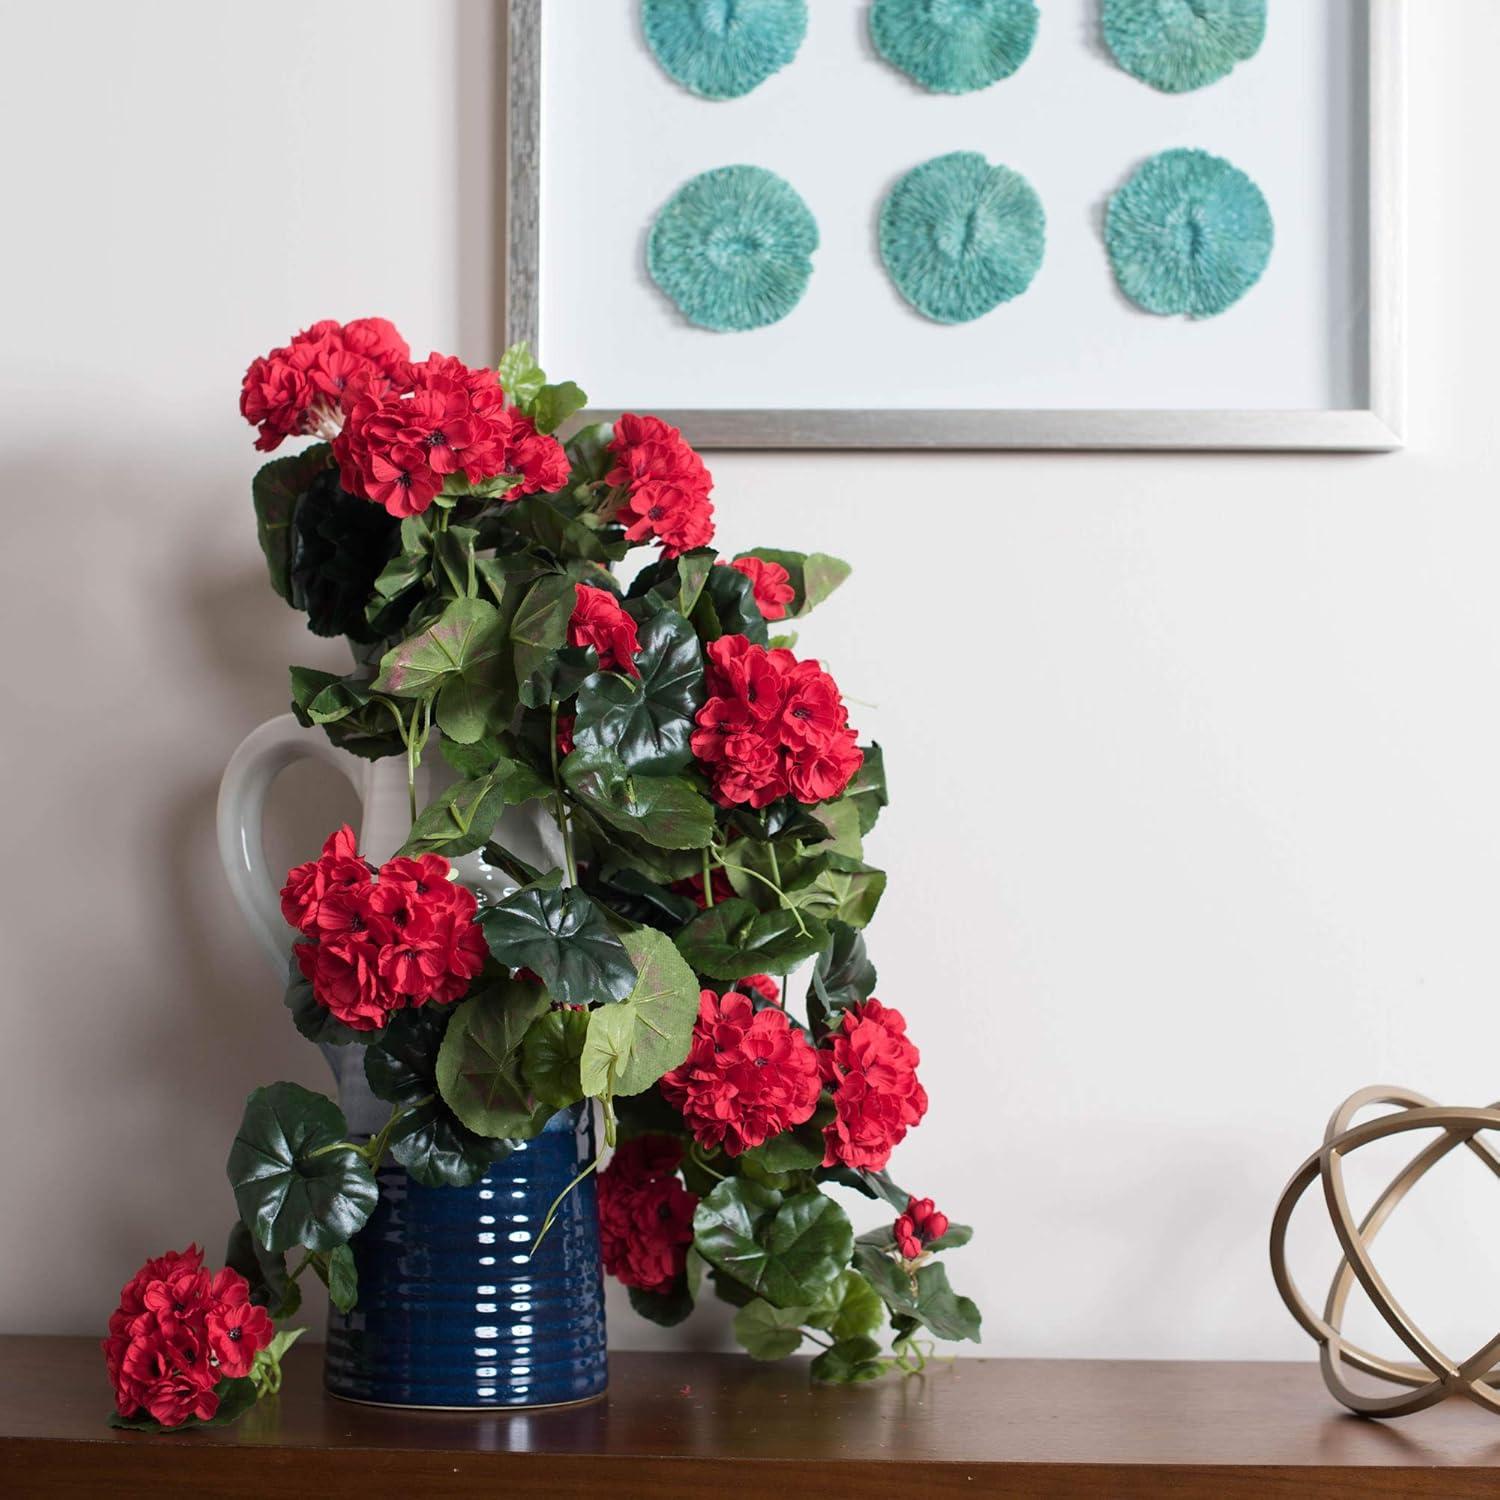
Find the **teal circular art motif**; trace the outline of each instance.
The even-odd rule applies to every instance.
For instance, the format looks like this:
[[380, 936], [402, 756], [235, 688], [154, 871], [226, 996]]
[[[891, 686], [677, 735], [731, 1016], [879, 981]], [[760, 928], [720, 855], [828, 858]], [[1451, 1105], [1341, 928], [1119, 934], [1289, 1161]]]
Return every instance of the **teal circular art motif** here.
[[811, 255], [819, 243], [817, 224], [802, 198], [785, 180], [760, 166], [736, 165], [707, 171], [687, 182], [660, 211], [648, 238], [647, 259], [650, 275], [692, 323], [716, 331], [743, 331], [773, 324], [787, 315], [802, 297], [812, 272]]
[[904, 175], [886, 197], [879, 216], [879, 253], [898, 291], [914, 308], [935, 321], [951, 324], [970, 321], [1026, 291], [1041, 264], [1045, 245], [1045, 213], [1036, 192], [1021, 174], [1003, 165], [991, 166], [979, 152], [956, 152], [929, 160]]
[[1040, 17], [1034, 0], [874, 0], [869, 16], [871, 37], [877, 50], [890, 63], [931, 91], [955, 94], [981, 89], [1012, 74], [1030, 54]]
[[794, 58], [805, 36], [808, 15], [806, 0], [642, 0], [641, 13], [646, 40], [664, 70], [681, 85], [706, 98], [720, 100], [744, 96]]
[[1264, 196], [1249, 176], [1225, 160], [1201, 150], [1178, 149], [1149, 158], [1111, 198], [1106, 216], [1105, 241], [1117, 282], [1126, 296], [1148, 312], [1207, 317], [1223, 312], [1256, 284], [1268, 263], [1274, 240], [1273, 220]]
[[1262, 44], [1266, 27], [1266, 0], [1102, 0], [1102, 28], [1105, 41], [1122, 68], [1145, 83], [1168, 93], [1186, 92], [1214, 82], [1228, 74], [1236, 64], [1253, 56]]

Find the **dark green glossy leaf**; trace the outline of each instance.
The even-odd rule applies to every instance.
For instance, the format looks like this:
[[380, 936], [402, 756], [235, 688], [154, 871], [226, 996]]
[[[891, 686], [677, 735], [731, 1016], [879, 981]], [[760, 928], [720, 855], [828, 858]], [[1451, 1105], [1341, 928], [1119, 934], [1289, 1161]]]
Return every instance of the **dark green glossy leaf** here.
[[701, 993], [696, 979], [667, 936], [649, 927], [624, 934], [623, 942], [638, 976], [630, 994], [618, 1004], [602, 1006], [589, 1014], [586, 1040], [580, 1063], [580, 1084], [586, 1095], [608, 1099], [642, 1092], [687, 1058]]
[[733, 1320], [733, 1330], [736, 1338], [752, 1359], [767, 1361], [785, 1358], [796, 1352], [803, 1342], [802, 1326], [808, 1319], [813, 1309], [805, 1306], [777, 1307], [758, 1297], [739, 1310]]
[[266, 1251], [242, 1222], [237, 1220], [230, 1232], [224, 1262], [245, 1277], [249, 1285], [251, 1301], [266, 1308], [269, 1316], [278, 1320], [293, 1317], [301, 1304], [301, 1293], [298, 1284], [288, 1276], [284, 1253]]
[[[779, 1174], [810, 1170], [821, 1165], [825, 1152], [825, 1144], [822, 1133], [822, 1122], [816, 1114], [813, 1119], [770, 1138], [761, 1145], [743, 1153], [742, 1162], [753, 1162], [766, 1172]], [[831, 1116], [831, 1105], [827, 1113]]]
[[818, 958], [807, 993], [807, 1012], [814, 1034], [819, 1037], [838, 1024], [843, 1011], [867, 999], [873, 994], [877, 981], [876, 969], [869, 959], [863, 937], [853, 928], [841, 922], [829, 923], [829, 943]]
[[396, 1012], [382, 1039], [365, 1052], [365, 1073], [373, 1093], [380, 1099], [407, 1107], [390, 1138], [390, 1154], [417, 1182], [429, 1187], [471, 1185], [511, 1149], [508, 1142], [478, 1135], [462, 1124], [440, 1096], [436, 1075], [437, 1056], [452, 1013], [445, 1007], [430, 1006]]
[[572, 493], [582, 486], [602, 482], [607, 472], [613, 467], [615, 460], [607, 447], [613, 438], [613, 424], [600, 422], [588, 425], [581, 429], [565, 442], [564, 449], [571, 466], [569, 486]]
[[714, 807], [686, 778], [629, 772], [612, 750], [577, 748], [564, 760], [560, 769], [565, 785], [590, 811], [610, 825], [663, 849], [694, 849], [706, 847], [713, 837]]
[[577, 887], [561, 890], [544, 886], [528, 886], [508, 896], [480, 919], [493, 957], [508, 969], [526, 967], [540, 976], [551, 998], [566, 1004], [590, 1004], [624, 999], [634, 986], [636, 975], [627, 952], [596, 903]]
[[675, 892], [652, 880], [635, 868], [623, 866], [591, 873], [591, 890], [597, 891], [599, 899], [629, 920], [673, 931], [696, 915], [700, 908], [691, 897]]
[[327, 1266], [327, 1283], [330, 1300], [341, 1313], [349, 1313], [356, 1306], [358, 1298], [358, 1274], [352, 1250], [347, 1243], [336, 1246], [329, 1252]]
[[971, 1226], [951, 1222], [944, 1234], [929, 1241], [926, 1248], [934, 1253], [961, 1248], [971, 1241], [973, 1233]]
[[951, 1341], [970, 1339], [978, 1343], [981, 1323], [980, 1312], [971, 1300], [953, 1293], [948, 1281], [946, 1267], [937, 1262], [926, 1264], [912, 1276], [903, 1265], [872, 1245], [856, 1244], [854, 1248], [854, 1265], [875, 1289], [892, 1313], [906, 1317], [924, 1326], [938, 1338]]
[[343, 677], [309, 668], [293, 666], [290, 670], [293, 712], [304, 727], [321, 726], [331, 743], [362, 758], [373, 760], [404, 753], [404, 746], [389, 708], [371, 698], [368, 683], [353, 677]]
[[702, 654], [696, 634], [683, 616], [665, 609], [651, 616], [639, 630], [640, 648], [635, 658], [640, 678], [600, 671], [586, 679], [578, 690], [574, 742], [579, 749], [611, 751], [628, 771], [662, 776], [681, 771], [693, 760], [690, 742], [696, 714], [704, 702], [704, 674]]
[[226, 1166], [241, 1217], [265, 1249], [283, 1252], [299, 1244], [311, 1250], [327, 1250], [344, 1243], [362, 1227], [376, 1203], [377, 1189], [373, 1174], [352, 1146], [346, 1146], [347, 1127], [343, 1114], [331, 1099], [284, 1081], [251, 1093]]
[[297, 453], [270, 460], [258, 470], [252, 481], [252, 497], [256, 517], [257, 539], [266, 562], [272, 587], [283, 600], [291, 601], [292, 520], [297, 503], [316, 479], [331, 464], [331, 450], [328, 444], [319, 442]]
[[859, 1336], [839, 1341], [812, 1361], [808, 1371], [815, 1382], [829, 1384], [860, 1383], [878, 1378], [893, 1367], [893, 1363], [881, 1357], [879, 1345], [870, 1337]]
[[536, 1097], [523, 1078], [520, 1048], [527, 1029], [549, 1002], [537, 985], [504, 979], [456, 1006], [438, 1053], [436, 1075], [440, 1095], [462, 1124], [480, 1136], [497, 1139], [528, 1139], [540, 1132], [553, 1111]]
[[881, 810], [888, 804], [888, 799], [882, 749], [874, 742], [861, 748], [865, 759], [843, 794], [843, 798], [853, 802], [858, 810], [861, 834], [868, 834], [874, 826]]
[[556, 1110], [580, 1100], [584, 1095], [580, 1080], [580, 1062], [589, 1028], [589, 1015], [586, 1011], [553, 1010], [539, 1016], [526, 1031], [522, 1046], [522, 1070], [525, 1081], [538, 1100]]
[[837, 1341], [876, 1333], [886, 1319], [886, 1309], [878, 1293], [859, 1272], [851, 1268], [843, 1273], [823, 1303], [813, 1311], [808, 1320], [812, 1326], [829, 1330]]
[[725, 635], [744, 635], [755, 644], [766, 646], [768, 641], [767, 623], [755, 601], [752, 582], [737, 570], [727, 566], [714, 566], [709, 571], [701, 594], [693, 609], [692, 618], [697, 631], [706, 643]]
[[522, 703], [533, 708], [545, 706], [553, 692], [557, 653], [567, 644], [568, 627], [576, 602], [576, 586], [573, 580], [561, 575], [547, 575], [533, 583], [515, 613], [510, 628], [515, 677]]
[[669, 1288], [661, 1291], [650, 1291], [635, 1287], [628, 1288], [628, 1296], [632, 1308], [636, 1313], [659, 1326], [670, 1327], [682, 1323], [693, 1312], [694, 1300], [688, 1286], [686, 1274], [680, 1274]]
[[779, 1308], [816, 1306], [824, 1300], [850, 1262], [854, 1233], [841, 1207], [816, 1190], [784, 1198], [779, 1192], [742, 1179], [730, 1178], [720, 1183], [697, 1207], [694, 1224], [696, 1248], [712, 1265]]
[[723, 901], [700, 914], [677, 935], [676, 943], [685, 960], [699, 973], [722, 979], [739, 979], [755, 973], [785, 973], [822, 950], [828, 943], [828, 929], [812, 915], [802, 916], [782, 908], [761, 913], [748, 901], [738, 897]]
[[691, 617], [718, 556], [712, 548], [701, 548], [681, 555], [674, 559], [662, 560], [644, 567], [632, 582], [628, 596], [631, 600], [640, 599], [650, 610], [669, 609], [686, 618]]

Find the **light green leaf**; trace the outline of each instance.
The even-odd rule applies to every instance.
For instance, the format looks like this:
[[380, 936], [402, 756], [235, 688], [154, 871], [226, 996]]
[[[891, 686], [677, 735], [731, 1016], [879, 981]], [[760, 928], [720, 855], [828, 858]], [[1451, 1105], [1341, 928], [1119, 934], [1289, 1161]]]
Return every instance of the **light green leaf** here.
[[808, 1320], [812, 1308], [798, 1306], [778, 1308], [758, 1297], [738, 1311], [733, 1320], [734, 1335], [752, 1359], [775, 1360], [790, 1356], [802, 1345], [803, 1337], [800, 1326]]
[[553, 433], [566, 420], [587, 405], [587, 395], [573, 381], [543, 385], [534, 398], [529, 414], [538, 431], [547, 434]]
[[641, 1093], [686, 1059], [701, 996], [696, 978], [665, 935], [648, 927], [624, 935], [623, 942], [638, 975], [630, 994], [619, 1004], [602, 1006], [589, 1014], [587, 1035], [580, 1063], [580, 1083], [586, 1095], [603, 1098]]
[[528, 344], [523, 341], [509, 346], [500, 359], [497, 372], [507, 398], [529, 415], [531, 407], [545, 384], [545, 373], [532, 356]]

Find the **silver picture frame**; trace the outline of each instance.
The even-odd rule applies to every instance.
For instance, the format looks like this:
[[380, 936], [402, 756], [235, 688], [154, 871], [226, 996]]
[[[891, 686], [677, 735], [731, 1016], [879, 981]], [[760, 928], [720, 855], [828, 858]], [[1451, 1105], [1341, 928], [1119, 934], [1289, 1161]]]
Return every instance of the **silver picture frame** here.
[[[1379, 452], [1399, 449], [1404, 441], [1405, 0], [1363, 0], [1367, 120], [1365, 237], [1368, 256], [1363, 382], [1368, 404], [1348, 409], [1235, 410], [975, 409], [784, 410], [676, 409], [658, 413], [703, 449], [848, 449], [1275, 451]], [[546, 144], [542, 141], [542, 0], [507, 0], [502, 38], [505, 136], [500, 300], [507, 343], [524, 340], [539, 349], [540, 208]], [[590, 409], [593, 420], [612, 420], [619, 412]]]

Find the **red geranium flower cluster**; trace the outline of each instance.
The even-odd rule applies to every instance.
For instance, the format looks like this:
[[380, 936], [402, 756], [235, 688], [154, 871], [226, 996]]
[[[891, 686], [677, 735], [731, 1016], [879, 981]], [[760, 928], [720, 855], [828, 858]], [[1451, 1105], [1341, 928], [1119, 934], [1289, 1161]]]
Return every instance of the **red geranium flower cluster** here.
[[315, 1000], [345, 1024], [360, 1031], [384, 1027], [394, 1009], [434, 1002], [449, 1003], [461, 997], [482, 968], [487, 951], [482, 933], [473, 920], [478, 906], [473, 893], [450, 879], [450, 862], [436, 855], [391, 859], [376, 872], [357, 854], [354, 832], [346, 825], [326, 841], [320, 858], [290, 870], [281, 893], [282, 913], [309, 940], [293, 947], [302, 975], [311, 982]]
[[873, 998], [844, 1011], [841, 1027], [828, 1036], [818, 1055], [823, 1080], [832, 1087], [836, 1117], [825, 1129], [825, 1167], [840, 1164], [854, 1168], [884, 1169], [893, 1148], [925, 1114], [929, 1100], [916, 1074], [920, 1051], [906, 1037], [903, 1015]]
[[741, 635], [724, 635], [706, 647], [708, 699], [698, 712], [691, 744], [694, 755], [708, 766], [716, 800], [725, 806], [748, 803], [757, 809], [789, 794], [805, 804], [838, 796], [864, 761], [836, 682], [813, 661], [799, 661], [789, 650], [760, 648]]
[[626, 489], [616, 514], [626, 528], [625, 536], [633, 543], [655, 538], [662, 543], [662, 556], [669, 558], [709, 543], [714, 535], [711, 475], [694, 449], [683, 440], [680, 430], [654, 417], [625, 414], [617, 420], [608, 450], [615, 456], [616, 464], [605, 476], [606, 484]]
[[756, 1011], [748, 996], [732, 991], [721, 997], [707, 988], [700, 993], [700, 1007], [687, 1060], [660, 1080], [665, 1099], [682, 1112], [687, 1127], [701, 1145], [722, 1148], [733, 1157], [812, 1117], [820, 1091], [817, 1054], [803, 1033], [791, 1025], [784, 1011], [770, 1007]]
[[607, 1168], [598, 1174], [598, 1208], [602, 1257], [605, 1270], [625, 1285], [651, 1292], [665, 1293], [684, 1269], [687, 1248], [693, 1240], [693, 1214], [699, 1199], [684, 1187], [677, 1174], [682, 1159], [682, 1145], [669, 1137], [650, 1134], [621, 1143]]
[[102, 1346], [119, 1414], [130, 1419], [144, 1412], [166, 1427], [178, 1426], [192, 1418], [208, 1421], [218, 1410], [220, 1380], [249, 1375], [257, 1353], [271, 1343], [275, 1329], [264, 1309], [250, 1303], [247, 1280], [228, 1266], [213, 1276], [203, 1267], [203, 1252], [195, 1245], [182, 1252], [170, 1252], [148, 1261], [122, 1289], [118, 1308], [109, 1316], [109, 1333]]
[[274, 451], [288, 435], [334, 435], [340, 426], [347, 397], [358, 391], [387, 392], [404, 386], [409, 378], [409, 347], [391, 323], [381, 318], [364, 318], [344, 325], [325, 319], [294, 336], [290, 343], [252, 361], [242, 383], [240, 410], [249, 423], [260, 430], [254, 446], [264, 452]]
[[426, 511], [450, 474], [463, 473], [472, 485], [500, 475], [518, 476], [520, 482], [505, 493], [507, 498], [563, 486], [569, 474], [569, 463], [557, 440], [542, 434], [516, 408], [507, 406], [498, 375], [491, 369], [472, 369], [451, 356], [435, 354], [409, 369], [409, 380], [401, 387], [368, 387], [347, 402], [347, 421], [333, 444], [344, 490], [380, 503], [392, 516], [405, 517]]
[[[700, 910], [707, 909], [704, 878], [700, 872], [672, 882], [669, 888], [673, 893], [686, 896], [694, 902]], [[715, 904], [734, 898], [736, 894], [727, 874], [721, 867], [714, 866], [711, 876], [711, 888]]]
[[795, 599], [795, 590], [790, 583], [788, 571], [781, 565], [774, 562], [747, 555], [734, 559], [730, 565], [751, 581], [756, 603], [763, 617], [768, 621], [785, 619], [788, 605]]
[[568, 626], [568, 643], [573, 646], [595, 647], [601, 670], [623, 672], [636, 677], [641, 676], [633, 658], [639, 650], [637, 625], [615, 596], [607, 590], [579, 583], [576, 587], [576, 603]]
[[897, 1248], [903, 1259], [910, 1261], [920, 1258], [925, 1252], [926, 1245], [946, 1233], [949, 1226], [948, 1217], [936, 1209], [932, 1198], [918, 1199], [909, 1196], [906, 1211], [895, 1220], [894, 1233]]

